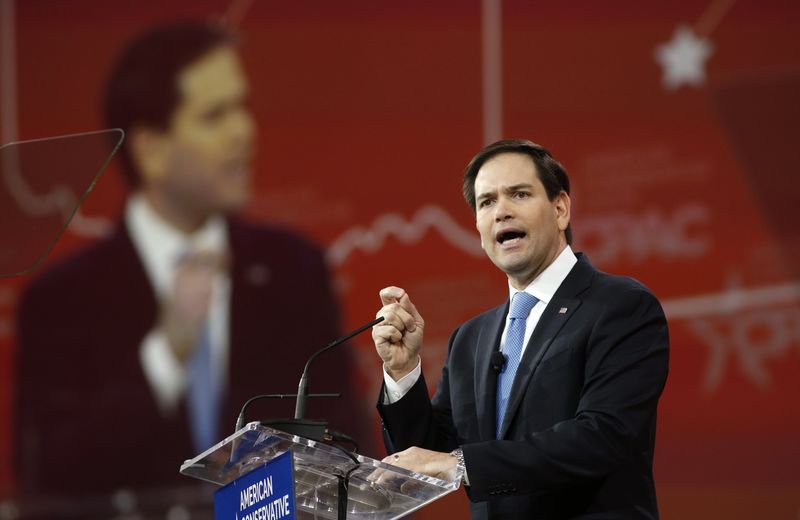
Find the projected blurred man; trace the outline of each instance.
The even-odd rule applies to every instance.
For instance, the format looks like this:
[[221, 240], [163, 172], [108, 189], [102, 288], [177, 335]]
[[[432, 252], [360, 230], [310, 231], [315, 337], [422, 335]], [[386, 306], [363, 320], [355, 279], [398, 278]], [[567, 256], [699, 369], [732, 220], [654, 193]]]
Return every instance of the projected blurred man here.
[[[248, 87], [231, 34], [204, 24], [180, 24], [155, 30], [134, 41], [124, 52], [108, 81], [105, 108], [108, 127], [121, 127], [128, 133], [121, 164], [134, 189], [119, 225], [111, 236], [52, 268], [32, 284], [22, 302], [20, 317], [18, 427], [20, 484], [23, 493], [99, 493], [127, 486], [155, 486], [179, 481], [178, 465], [230, 433], [240, 405], [249, 397], [258, 393], [293, 392], [306, 357], [338, 336], [337, 310], [320, 250], [287, 230], [251, 225], [229, 215], [249, 200], [255, 125], [248, 104]], [[314, 391], [345, 391], [350, 380], [344, 353], [329, 358], [328, 370], [314, 378]], [[327, 404], [323, 416], [344, 432], [356, 426], [345, 401]], [[291, 407], [272, 404], [261, 407], [271, 416], [291, 416]]]
[[657, 403], [666, 380], [668, 360], [668, 329], [661, 306], [649, 290], [634, 280], [595, 271], [585, 255], [571, 251], [569, 180], [563, 168], [544, 148], [528, 141], [500, 141], [483, 149], [468, 165], [464, 177], [464, 194], [474, 212], [483, 250], [508, 279], [509, 300], [459, 326], [450, 337], [448, 357], [434, 397], [429, 399], [419, 357], [425, 323], [406, 291], [393, 286], [380, 291], [384, 322], [373, 329], [374, 342], [384, 365], [384, 388], [378, 404], [390, 453], [386, 462], [451, 480], [459, 466], [465, 473], [473, 518], [521, 519], [602, 518], [656, 518], [658, 514], [652, 470]]

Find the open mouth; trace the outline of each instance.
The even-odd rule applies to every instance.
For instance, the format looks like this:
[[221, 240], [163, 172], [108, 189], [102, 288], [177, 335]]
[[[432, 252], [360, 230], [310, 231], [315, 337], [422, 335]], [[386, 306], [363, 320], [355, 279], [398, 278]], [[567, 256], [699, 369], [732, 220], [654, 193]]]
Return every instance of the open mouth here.
[[526, 236], [526, 233], [516, 230], [507, 230], [501, 232], [497, 234], [496, 239], [500, 244], [511, 244]]

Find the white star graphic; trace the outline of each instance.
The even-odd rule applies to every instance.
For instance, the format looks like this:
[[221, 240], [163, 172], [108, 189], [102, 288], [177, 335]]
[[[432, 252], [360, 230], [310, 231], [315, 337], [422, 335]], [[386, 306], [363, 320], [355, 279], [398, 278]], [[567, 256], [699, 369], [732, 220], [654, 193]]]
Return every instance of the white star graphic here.
[[713, 46], [708, 39], [697, 36], [691, 28], [685, 25], [680, 25], [676, 29], [671, 40], [657, 47], [655, 53], [655, 59], [663, 68], [662, 83], [667, 90], [674, 90], [684, 84], [696, 86], [702, 85], [705, 80], [704, 64], [713, 52]]

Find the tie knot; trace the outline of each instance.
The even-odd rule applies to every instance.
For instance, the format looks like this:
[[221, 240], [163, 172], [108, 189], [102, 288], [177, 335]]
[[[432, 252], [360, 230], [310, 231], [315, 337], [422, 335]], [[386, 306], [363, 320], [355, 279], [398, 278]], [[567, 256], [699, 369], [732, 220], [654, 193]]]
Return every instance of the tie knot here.
[[526, 292], [517, 292], [512, 298], [510, 310], [509, 314], [511, 318], [519, 318], [526, 319], [532, 309], [539, 300], [534, 296]]

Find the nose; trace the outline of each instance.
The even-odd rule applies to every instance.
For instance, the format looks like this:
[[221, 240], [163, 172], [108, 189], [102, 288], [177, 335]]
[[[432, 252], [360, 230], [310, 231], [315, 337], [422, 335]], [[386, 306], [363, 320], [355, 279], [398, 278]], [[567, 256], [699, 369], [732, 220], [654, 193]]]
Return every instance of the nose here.
[[233, 141], [241, 145], [249, 145], [254, 136], [256, 128], [254, 117], [246, 106], [241, 106], [236, 110], [231, 122], [230, 135]]
[[494, 217], [496, 222], [500, 222], [514, 217], [511, 205], [506, 197], [499, 197], [496, 202], [494, 208]]

